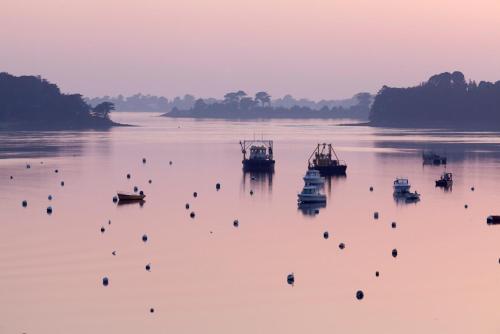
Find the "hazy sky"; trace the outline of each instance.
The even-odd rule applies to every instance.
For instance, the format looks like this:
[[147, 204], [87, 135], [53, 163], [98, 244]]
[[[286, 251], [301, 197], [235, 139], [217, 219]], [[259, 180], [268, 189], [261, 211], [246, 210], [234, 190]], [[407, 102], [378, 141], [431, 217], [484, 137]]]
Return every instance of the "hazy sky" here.
[[66, 92], [80, 92], [88, 96], [138, 92], [173, 96], [186, 93], [219, 97], [229, 90], [243, 89], [249, 93], [262, 89], [267, 90], [275, 97], [290, 93], [296, 97], [323, 98], [338, 98], [350, 96], [359, 91], [376, 92], [382, 85], [407, 86], [421, 82], [434, 73], [459, 69], [470, 79], [495, 81], [500, 79], [500, 0], [393, 0], [167, 0], [0, 0], [0, 70], [17, 74], [39, 74], [56, 83]]

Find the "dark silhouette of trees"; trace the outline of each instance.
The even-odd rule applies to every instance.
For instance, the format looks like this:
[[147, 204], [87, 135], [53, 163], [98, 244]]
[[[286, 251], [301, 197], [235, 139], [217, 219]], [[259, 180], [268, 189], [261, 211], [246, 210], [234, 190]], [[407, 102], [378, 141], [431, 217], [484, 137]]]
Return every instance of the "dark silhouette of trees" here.
[[474, 82], [467, 83], [463, 74], [457, 71], [452, 73], [446, 72], [432, 76], [429, 80], [415, 87], [405, 88], [392, 88], [385, 86], [378, 92], [371, 108], [370, 120], [372, 124], [380, 126], [411, 127], [477, 128], [500, 128], [500, 81], [493, 83], [483, 81], [478, 85]]
[[[367, 119], [372, 97], [369, 93], [363, 93], [357, 94], [353, 99], [357, 102], [346, 109], [340, 106], [330, 108], [327, 104], [320, 104], [321, 108], [315, 109], [305, 106], [294, 105], [290, 107], [276, 106], [271, 106], [271, 97], [268, 93], [263, 91], [256, 94], [254, 99], [248, 95], [242, 90], [234, 92], [230, 92], [224, 95], [224, 100], [207, 103], [207, 101], [200, 99], [196, 100], [193, 107], [189, 109], [182, 109], [175, 107], [169, 112], [163, 115], [170, 117], [220, 118], [256, 119], [263, 118], [344, 118]], [[286, 96], [287, 101], [297, 101], [288, 96]]]
[[102, 102], [93, 108], [92, 111], [93, 115], [97, 117], [102, 118], [109, 119], [109, 113], [114, 110], [115, 110], [115, 107], [113, 103], [109, 102]]
[[267, 92], [263, 91], [259, 92], [258, 91], [255, 95], [255, 99], [261, 106], [265, 106], [266, 104], [269, 106], [271, 102], [271, 97]]
[[91, 107], [85, 102], [80, 94], [62, 94], [57, 86], [40, 77], [30, 76], [22, 76], [18, 77], [5, 73], [0, 73], [0, 128], [46, 128], [53, 129], [88, 128], [104, 128], [117, 125], [106, 117], [96, 117], [91, 111]]

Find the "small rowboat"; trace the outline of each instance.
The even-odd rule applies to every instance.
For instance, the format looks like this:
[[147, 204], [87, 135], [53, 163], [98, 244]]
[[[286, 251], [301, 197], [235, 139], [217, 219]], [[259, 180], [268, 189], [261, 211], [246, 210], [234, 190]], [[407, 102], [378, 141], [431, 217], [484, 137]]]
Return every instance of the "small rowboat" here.
[[490, 225], [496, 225], [500, 224], [500, 216], [496, 215], [492, 215], [492, 216], [487, 217], [487, 224]]
[[142, 201], [147, 196], [141, 190], [139, 194], [131, 193], [127, 193], [119, 192], [117, 193], [119, 201]]

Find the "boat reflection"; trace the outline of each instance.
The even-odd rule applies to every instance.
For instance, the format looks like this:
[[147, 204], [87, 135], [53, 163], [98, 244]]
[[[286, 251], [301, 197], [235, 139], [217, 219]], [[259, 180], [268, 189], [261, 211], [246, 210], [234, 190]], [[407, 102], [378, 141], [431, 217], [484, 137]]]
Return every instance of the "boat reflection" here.
[[242, 191], [245, 192], [247, 191], [247, 183], [251, 189], [248, 190], [260, 190], [261, 192], [266, 190], [270, 193], [272, 190], [274, 171], [264, 172], [255, 172], [243, 171], [242, 186]]
[[324, 187], [326, 190], [329, 196], [331, 195], [332, 187], [332, 185], [337, 184], [343, 182], [345, 182], [347, 177], [346, 175], [329, 175], [331, 176], [326, 176], [324, 177], [325, 179]]
[[146, 201], [144, 200], [119, 200], [117, 204], [118, 207], [123, 206], [127, 206], [136, 205], [138, 204], [142, 208]]
[[420, 201], [420, 197], [418, 196], [414, 196], [415, 193], [394, 193], [393, 196], [395, 202], [399, 205], [411, 204], [415, 204], [419, 202]]
[[301, 211], [303, 215], [310, 216], [314, 216], [318, 214], [319, 214], [320, 210], [321, 209], [326, 207], [326, 202], [320, 202], [318, 203], [299, 203], [298, 206], [298, 210], [300, 210]]

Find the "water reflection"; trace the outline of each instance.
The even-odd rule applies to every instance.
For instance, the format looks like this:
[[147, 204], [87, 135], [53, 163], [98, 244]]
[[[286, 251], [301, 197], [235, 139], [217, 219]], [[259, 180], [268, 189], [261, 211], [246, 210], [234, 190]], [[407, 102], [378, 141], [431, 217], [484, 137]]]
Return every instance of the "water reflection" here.
[[118, 207], [123, 206], [130, 206], [137, 205], [141, 207], [143, 207], [146, 202], [145, 200], [119, 200], [117, 204]]
[[329, 196], [331, 195], [332, 189], [333, 188], [337, 185], [346, 181], [347, 176], [345, 175], [331, 175], [329, 176], [324, 176], [325, 180], [325, 183], [324, 188], [325, 188], [328, 195]]
[[80, 156], [84, 155], [87, 149], [92, 149], [93, 144], [99, 145], [99, 149], [104, 151], [108, 150], [109, 138], [109, 130], [101, 131], [46, 131], [42, 132], [32, 131], [0, 131], [0, 141], [2, 144], [0, 147], [0, 158], [34, 158], [60, 156]]
[[298, 210], [301, 211], [303, 215], [308, 216], [314, 216], [318, 214], [319, 214], [321, 208], [326, 208], [326, 202], [321, 202], [323, 203], [298, 203]]
[[261, 192], [267, 191], [268, 193], [272, 192], [273, 181], [274, 171], [266, 172], [255, 172], [243, 171], [242, 183], [242, 191], [245, 192], [247, 191], [247, 183], [250, 187], [249, 191], [259, 190]]

